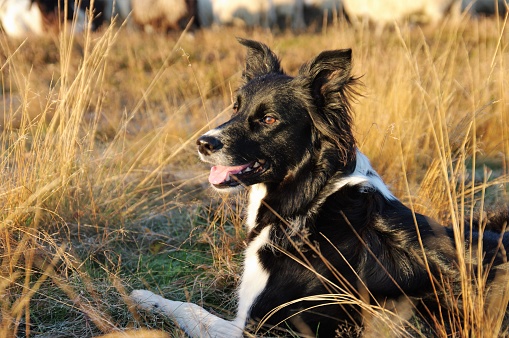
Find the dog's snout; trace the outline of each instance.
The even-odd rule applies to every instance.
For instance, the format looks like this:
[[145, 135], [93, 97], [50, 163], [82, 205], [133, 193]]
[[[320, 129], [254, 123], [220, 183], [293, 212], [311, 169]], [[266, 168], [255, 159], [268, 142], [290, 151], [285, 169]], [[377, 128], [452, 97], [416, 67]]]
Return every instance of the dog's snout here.
[[218, 150], [222, 148], [223, 145], [220, 140], [214, 137], [205, 135], [200, 137], [197, 141], [198, 149], [199, 153], [203, 154], [204, 155], [209, 155]]

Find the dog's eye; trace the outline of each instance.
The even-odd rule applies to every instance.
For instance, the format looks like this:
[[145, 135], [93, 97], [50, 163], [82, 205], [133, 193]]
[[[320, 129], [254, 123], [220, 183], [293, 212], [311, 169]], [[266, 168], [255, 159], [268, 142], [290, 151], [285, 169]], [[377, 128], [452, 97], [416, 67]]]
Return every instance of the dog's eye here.
[[233, 112], [236, 113], [237, 113], [239, 105], [238, 106], [238, 102], [235, 102], [233, 105]]
[[262, 122], [266, 124], [270, 125], [276, 122], [277, 121], [276, 118], [275, 118], [271, 116], [267, 115], [263, 117]]

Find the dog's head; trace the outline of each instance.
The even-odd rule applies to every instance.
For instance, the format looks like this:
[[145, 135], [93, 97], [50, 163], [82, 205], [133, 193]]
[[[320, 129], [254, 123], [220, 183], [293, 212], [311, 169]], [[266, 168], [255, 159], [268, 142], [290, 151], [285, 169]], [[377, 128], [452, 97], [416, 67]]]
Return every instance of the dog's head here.
[[200, 158], [204, 161], [213, 164], [209, 178], [210, 183], [217, 189], [226, 189], [260, 183], [281, 183], [302, 174], [322, 175], [324, 171], [336, 172], [353, 170], [355, 159], [355, 142], [352, 132], [352, 120], [348, 98], [352, 91], [351, 86], [355, 79], [350, 75], [351, 65], [351, 49], [324, 52], [302, 66], [297, 77], [292, 77], [285, 74], [276, 55], [265, 45], [255, 41], [238, 39], [248, 50], [243, 78], [245, 83], [236, 93], [232, 116], [230, 120], [200, 137], [197, 142]]

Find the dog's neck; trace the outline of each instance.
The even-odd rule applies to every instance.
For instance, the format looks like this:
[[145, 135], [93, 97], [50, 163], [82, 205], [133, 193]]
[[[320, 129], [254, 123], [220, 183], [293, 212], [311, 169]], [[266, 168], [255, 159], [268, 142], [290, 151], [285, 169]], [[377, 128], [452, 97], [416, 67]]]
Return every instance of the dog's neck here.
[[[313, 219], [327, 198], [344, 187], [358, 185], [360, 190], [377, 191], [387, 200], [396, 200], [394, 196], [377, 173], [372, 167], [366, 156], [358, 150], [356, 152], [355, 169], [347, 174], [341, 171], [338, 172], [331, 177], [324, 177], [320, 186], [311, 188], [307, 186], [307, 180], [293, 180], [300, 185], [286, 186], [282, 189], [266, 183], [262, 183], [251, 186], [247, 211], [246, 227], [250, 232], [249, 238], [254, 238], [263, 228], [272, 224], [278, 224], [284, 228], [295, 228], [292, 232], [299, 231], [306, 221]], [[317, 177], [313, 177], [316, 173], [307, 168], [303, 175], [316, 181]], [[298, 196], [302, 199], [298, 203], [288, 200], [289, 196]], [[294, 189], [295, 193], [287, 191]]]
[[270, 182], [265, 184], [266, 188], [266, 193], [264, 199], [266, 209], [275, 217], [286, 219], [296, 217], [307, 217], [310, 211], [314, 209], [316, 202], [320, 200], [322, 195], [330, 190], [328, 186], [333, 182], [354, 173], [356, 165], [355, 153], [346, 160], [343, 157], [336, 149], [336, 147], [322, 144], [323, 145], [313, 147], [323, 150], [318, 150], [314, 153], [311, 151], [301, 159], [301, 162], [294, 166], [294, 170], [290, 170], [281, 182]]

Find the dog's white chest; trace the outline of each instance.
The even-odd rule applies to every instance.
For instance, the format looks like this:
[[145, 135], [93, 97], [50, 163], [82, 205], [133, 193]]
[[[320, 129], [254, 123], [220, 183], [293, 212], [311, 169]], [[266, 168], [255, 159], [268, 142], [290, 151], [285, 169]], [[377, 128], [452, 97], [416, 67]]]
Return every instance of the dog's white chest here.
[[[251, 243], [250, 242], [245, 251], [244, 268], [240, 286], [238, 292], [239, 296], [239, 300], [237, 316], [235, 320], [239, 325], [243, 325], [247, 319], [251, 308], [255, 300], [265, 288], [270, 274], [262, 266], [258, 256], [258, 251], [263, 247], [269, 243], [270, 227], [265, 227]], [[256, 217], [258, 209], [261, 204], [261, 200], [266, 196], [266, 187], [262, 184], [258, 184], [251, 187], [246, 224], [250, 231], [256, 226]]]
[[257, 184], [252, 186], [251, 185], [249, 196], [249, 201], [247, 209], [247, 214], [246, 225], [249, 231], [253, 229], [256, 225], [256, 218], [258, 211], [259, 207], [261, 206], [262, 200], [267, 194], [266, 184]]
[[245, 253], [244, 270], [238, 292], [239, 296], [239, 301], [236, 322], [238, 319], [239, 323], [245, 323], [245, 322], [249, 315], [250, 310], [255, 300], [265, 288], [270, 274], [263, 268], [257, 254], [260, 249], [268, 243], [270, 227], [266, 227], [261, 232], [248, 246]]

